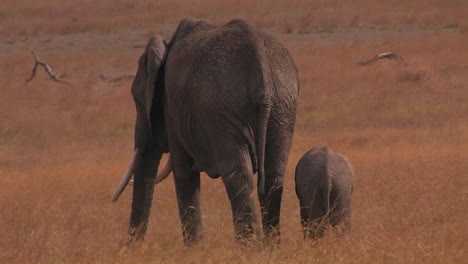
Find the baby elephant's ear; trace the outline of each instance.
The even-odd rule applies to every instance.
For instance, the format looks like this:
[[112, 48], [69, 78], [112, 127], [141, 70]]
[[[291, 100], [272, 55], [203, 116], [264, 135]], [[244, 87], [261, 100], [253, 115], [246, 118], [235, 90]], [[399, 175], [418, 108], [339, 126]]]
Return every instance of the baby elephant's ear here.
[[[158, 75], [159, 70], [165, 58], [167, 44], [163, 41], [159, 35], [154, 35], [149, 41], [146, 47], [147, 63], [147, 75], [146, 73], [147, 78], [144, 96], [146, 97], [142, 100], [145, 105], [146, 118], [151, 128], [150, 115], [154, 93], [156, 88], [156, 79]], [[163, 86], [158, 88], [163, 89]]]

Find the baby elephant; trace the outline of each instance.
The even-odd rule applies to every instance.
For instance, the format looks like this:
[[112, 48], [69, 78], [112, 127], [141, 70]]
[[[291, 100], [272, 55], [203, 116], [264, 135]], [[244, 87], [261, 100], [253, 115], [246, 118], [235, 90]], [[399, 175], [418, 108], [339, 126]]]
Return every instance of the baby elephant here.
[[309, 238], [314, 239], [322, 236], [328, 224], [335, 226], [342, 223], [342, 231], [350, 229], [351, 196], [353, 189], [353, 169], [348, 159], [341, 154], [334, 151], [328, 146], [317, 148], [313, 148], [302, 157], [297, 165], [295, 175], [296, 193], [300, 201], [300, 207], [301, 221], [305, 238]]

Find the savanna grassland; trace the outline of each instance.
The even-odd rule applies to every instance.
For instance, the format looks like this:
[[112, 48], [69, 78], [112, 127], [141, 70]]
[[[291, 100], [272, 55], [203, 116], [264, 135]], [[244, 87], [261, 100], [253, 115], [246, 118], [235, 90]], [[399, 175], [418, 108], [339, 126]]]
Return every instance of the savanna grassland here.
[[[468, 263], [468, 50], [468, 2], [463, 0], [319, 1], [292, 0], [280, 1], [119, 0], [45, 1], [7, 0], [0, 3], [0, 263]], [[299, 69], [301, 86], [296, 129], [288, 167], [281, 215], [282, 243], [278, 249], [257, 244], [245, 249], [237, 247], [233, 240], [232, 219], [227, 196], [221, 181], [202, 177], [202, 209], [206, 235], [201, 244], [188, 248], [183, 245], [172, 178], [157, 186], [150, 225], [145, 241], [131, 252], [122, 253], [121, 249], [125, 242], [130, 210], [131, 190], [127, 190], [118, 203], [111, 203], [111, 195], [125, 170], [132, 155], [135, 112], [130, 92], [131, 79], [115, 83], [105, 83], [98, 78], [101, 73], [111, 77], [135, 73], [138, 59], [149, 36], [156, 33], [168, 39], [180, 19], [186, 17], [207, 18], [221, 25], [233, 18], [244, 18], [257, 27], [274, 35], [289, 49]], [[302, 154], [311, 147], [327, 144], [349, 157], [355, 169], [355, 182], [353, 198], [352, 231], [340, 240], [331, 231], [314, 245], [303, 242], [300, 228], [298, 203], [294, 190], [294, 168]], [[33, 80], [25, 85], [34, 64], [31, 48], [71, 85], [51, 81], [41, 67]], [[384, 59], [368, 66], [359, 66], [355, 63], [385, 51], [393, 51], [404, 57], [405, 63]]]

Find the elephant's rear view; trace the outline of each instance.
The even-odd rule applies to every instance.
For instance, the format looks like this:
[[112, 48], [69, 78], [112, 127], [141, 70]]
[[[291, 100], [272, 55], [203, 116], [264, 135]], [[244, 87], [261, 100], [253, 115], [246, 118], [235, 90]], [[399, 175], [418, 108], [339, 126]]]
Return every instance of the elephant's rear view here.
[[[258, 193], [260, 201], [264, 234], [268, 238], [279, 237], [280, 208], [285, 172], [295, 124], [297, 99], [299, 90], [297, 69], [288, 51], [274, 38], [268, 34], [257, 30], [243, 20], [233, 20], [222, 26], [215, 25], [206, 20], [183, 19], [168, 44], [158, 36], [151, 38], [139, 60], [138, 70], [132, 86], [132, 93], [137, 111], [135, 130], [135, 155], [112, 200], [116, 201], [134, 173], [134, 188], [129, 233], [130, 241], [143, 239], [146, 232], [154, 190], [154, 184], [162, 180], [173, 170], [182, 230], [185, 242], [189, 244], [199, 240], [203, 235], [200, 194], [200, 172], [204, 171], [209, 177], [222, 179], [231, 204], [236, 237], [242, 240], [255, 236], [256, 217], [252, 194], [254, 187], [253, 173], [258, 173]], [[167, 152], [171, 154], [168, 166], [156, 175], [162, 154]]]
[[296, 168], [295, 177], [296, 189], [296, 193], [300, 202], [300, 212], [304, 238], [317, 238], [322, 236], [328, 224], [334, 226], [341, 225], [343, 231], [350, 229], [351, 198], [353, 187], [353, 169], [348, 159], [340, 153], [333, 151], [328, 145], [320, 148], [316, 147], [307, 152], [300, 160]]

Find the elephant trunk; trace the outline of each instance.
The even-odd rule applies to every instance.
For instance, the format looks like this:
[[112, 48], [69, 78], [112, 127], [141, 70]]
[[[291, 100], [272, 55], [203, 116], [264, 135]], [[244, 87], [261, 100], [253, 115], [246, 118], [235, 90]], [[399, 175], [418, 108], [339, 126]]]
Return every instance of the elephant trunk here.
[[129, 234], [130, 240], [140, 240], [144, 237], [148, 223], [153, 198], [155, 178], [162, 155], [162, 152], [157, 147], [151, 146], [147, 146], [144, 150], [137, 166], [135, 167], [133, 195], [131, 216], [129, 230]]

